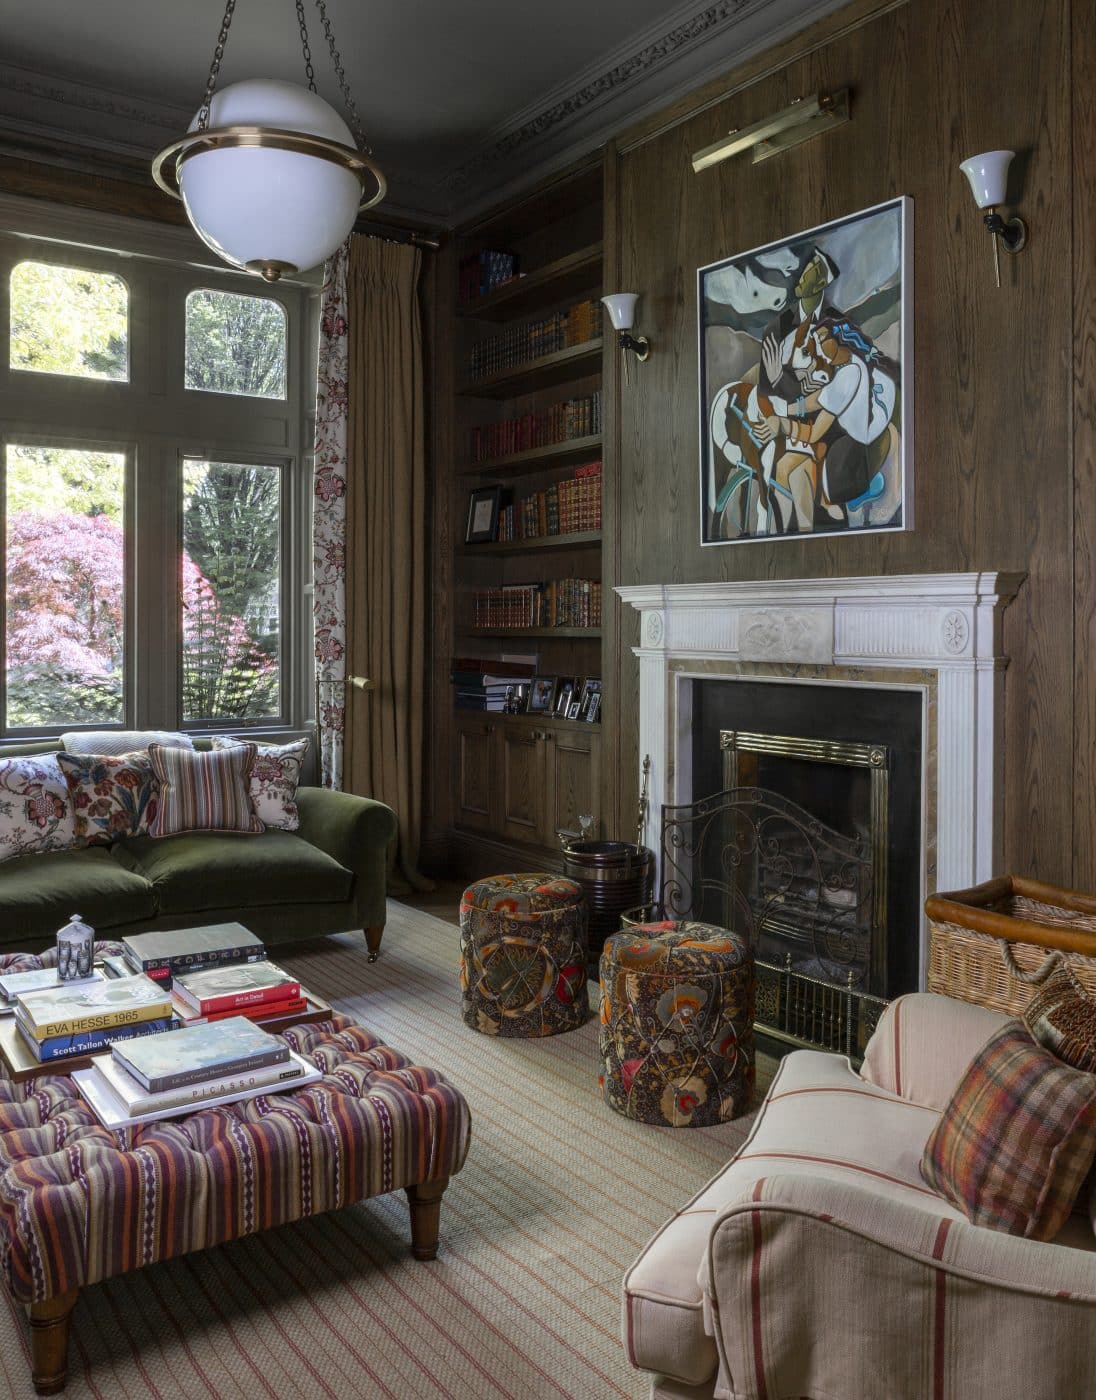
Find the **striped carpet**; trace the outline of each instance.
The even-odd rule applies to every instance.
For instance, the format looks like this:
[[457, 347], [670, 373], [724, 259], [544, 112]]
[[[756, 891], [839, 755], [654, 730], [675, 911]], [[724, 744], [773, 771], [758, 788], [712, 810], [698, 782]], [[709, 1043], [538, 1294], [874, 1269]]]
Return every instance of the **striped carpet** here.
[[[748, 1120], [705, 1131], [658, 1129], [625, 1121], [604, 1105], [597, 1089], [596, 1023], [545, 1041], [500, 1040], [475, 1035], [459, 1019], [455, 926], [391, 901], [381, 959], [370, 966], [360, 936], [328, 937], [277, 958], [307, 985], [417, 1061], [441, 1068], [469, 1100], [473, 1141], [466, 1166], [443, 1198], [440, 1259], [425, 1265], [410, 1258], [406, 1201], [401, 1193], [127, 1275], [87, 1290], [74, 1313], [68, 1396], [104, 1400], [192, 1397], [302, 1397], [485, 1400], [596, 1400], [647, 1395], [647, 1382], [624, 1361], [618, 1336], [621, 1273], [667, 1216], [717, 1170], [744, 1136]], [[10, 1305], [0, 1309], [0, 1396], [30, 1397], [28, 1329], [21, 1311]]]

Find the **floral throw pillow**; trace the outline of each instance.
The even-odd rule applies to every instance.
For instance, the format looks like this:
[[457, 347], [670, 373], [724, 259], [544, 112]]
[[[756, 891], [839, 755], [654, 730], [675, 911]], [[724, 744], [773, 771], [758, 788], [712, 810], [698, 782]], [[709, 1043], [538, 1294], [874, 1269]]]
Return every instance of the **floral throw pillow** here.
[[[309, 741], [305, 738], [282, 745], [258, 745], [250, 781], [250, 794], [256, 813], [266, 827], [293, 831], [299, 829], [299, 813], [295, 798]], [[242, 741], [230, 738], [215, 737], [212, 742], [214, 750], [224, 750], [240, 746]]]
[[146, 833], [158, 807], [159, 793], [147, 752], [135, 752], [117, 756], [61, 753], [56, 757], [67, 781], [72, 807], [76, 843], [84, 845], [106, 844], [123, 837]]
[[75, 843], [72, 810], [66, 783], [55, 754], [0, 758], [0, 861], [30, 853], [40, 853], [70, 849]]

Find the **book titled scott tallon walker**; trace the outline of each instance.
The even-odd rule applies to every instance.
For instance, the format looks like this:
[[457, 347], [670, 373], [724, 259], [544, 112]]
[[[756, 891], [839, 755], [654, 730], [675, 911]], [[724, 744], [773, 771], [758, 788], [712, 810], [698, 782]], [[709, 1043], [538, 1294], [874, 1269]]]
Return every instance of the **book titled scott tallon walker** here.
[[226, 922], [205, 927], [127, 935], [121, 941], [127, 963], [137, 972], [142, 972], [160, 982], [168, 980], [180, 973], [237, 963], [261, 961], [266, 956], [264, 944], [239, 922]]

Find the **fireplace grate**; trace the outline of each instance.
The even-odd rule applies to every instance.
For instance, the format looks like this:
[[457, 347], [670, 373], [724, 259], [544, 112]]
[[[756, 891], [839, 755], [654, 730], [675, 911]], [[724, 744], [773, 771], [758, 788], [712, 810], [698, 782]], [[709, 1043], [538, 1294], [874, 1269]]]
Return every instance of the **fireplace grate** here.
[[755, 1026], [758, 1031], [789, 1045], [805, 1048], [818, 1048], [847, 1054], [854, 1063], [862, 1061], [865, 1047], [888, 1001], [855, 988], [851, 973], [846, 986], [842, 987], [796, 970], [789, 953], [783, 966], [760, 960], [756, 962], [757, 994]]

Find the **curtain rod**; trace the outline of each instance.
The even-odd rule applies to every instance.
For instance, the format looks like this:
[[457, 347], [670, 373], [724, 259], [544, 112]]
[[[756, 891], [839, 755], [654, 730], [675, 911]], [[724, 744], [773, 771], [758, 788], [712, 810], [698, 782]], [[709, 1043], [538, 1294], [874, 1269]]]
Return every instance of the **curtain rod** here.
[[369, 237], [392, 243], [408, 244], [437, 252], [440, 247], [440, 239], [410, 228], [390, 227], [376, 224], [371, 227], [362, 228], [356, 227], [354, 231]]

